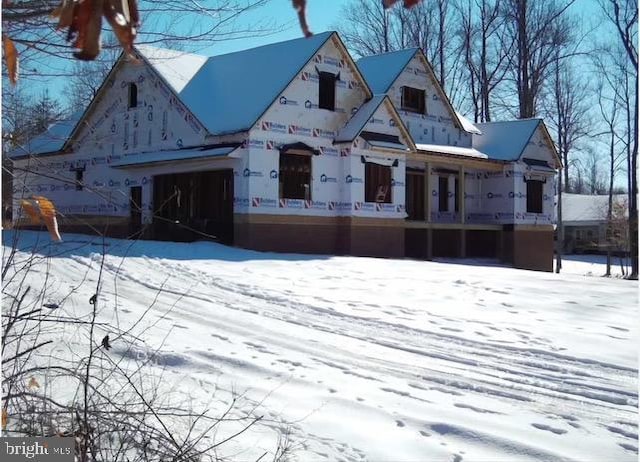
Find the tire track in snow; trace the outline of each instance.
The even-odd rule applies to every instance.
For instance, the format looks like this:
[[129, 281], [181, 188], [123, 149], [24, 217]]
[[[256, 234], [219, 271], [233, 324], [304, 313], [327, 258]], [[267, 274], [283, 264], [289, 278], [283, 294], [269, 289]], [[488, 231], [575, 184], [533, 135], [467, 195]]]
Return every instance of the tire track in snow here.
[[[264, 288], [209, 276], [192, 270], [174, 273], [189, 274], [208, 287], [218, 289], [219, 295], [216, 299], [219, 304], [222, 301], [225, 308], [243, 311], [379, 345], [396, 351], [425, 356], [447, 365], [447, 371], [422, 371], [423, 374], [416, 377], [426, 378], [424, 372], [430, 372], [436, 376], [444, 373], [446, 378], [440, 384], [455, 383], [455, 388], [469, 391], [480, 390], [481, 394], [491, 391], [486, 386], [500, 388], [493, 391], [496, 395], [530, 402], [537, 396], [580, 402], [581, 398], [596, 401], [599, 405], [637, 405], [637, 394], [619, 387], [616, 388], [576, 382], [575, 379], [586, 378], [591, 381], [603, 378], [617, 377], [631, 382], [637, 376], [637, 369], [532, 348], [523, 348], [476, 341], [451, 334], [444, 334], [368, 317], [340, 313], [330, 309], [294, 300], [290, 294], [286, 295], [276, 291], [265, 291]], [[478, 384], [469, 383], [466, 379], [469, 367], [484, 377], [477, 379]], [[185, 296], [207, 302], [211, 299], [211, 293], [198, 295], [195, 290]], [[546, 370], [550, 376], [538, 375], [534, 379], [523, 379], [522, 377], [531, 377], [533, 371]], [[258, 300], [266, 303], [259, 303], [257, 309], [247, 308], [247, 300]], [[265, 311], [265, 306], [284, 308], [285, 310]], [[366, 332], [358, 334], [352, 330], [355, 325]], [[385, 332], [387, 339], [376, 338], [380, 332]], [[409, 345], [408, 339], [420, 339], [421, 341]], [[165, 261], [165, 267], [184, 266], [180, 264], [172, 265]], [[301, 323], [299, 319], [301, 313], [308, 315]], [[155, 289], [144, 281], [135, 281]], [[389, 338], [388, 333], [392, 332], [397, 336]], [[182, 295], [179, 291], [164, 290]], [[290, 313], [296, 313], [295, 320]], [[457, 375], [457, 380], [450, 380]], [[460, 374], [455, 373], [456, 367]]]
[[[566, 414], [597, 422], [609, 419], [612, 414], [632, 420], [637, 409], [637, 396], [633, 391], [637, 373], [635, 369], [609, 363], [533, 348], [520, 347], [468, 339], [461, 335], [446, 334], [370, 317], [344, 313], [315, 304], [302, 294], [240, 283], [229, 278], [215, 277], [206, 272], [187, 269], [184, 265], [163, 261], [161, 266], [175, 275], [171, 287], [191, 285], [196, 281], [207, 289], [203, 292], [198, 285], [186, 296], [182, 291], [167, 287], [163, 291], [208, 304], [214, 301], [218, 307], [243, 313], [250, 318], [255, 317], [255, 324], [260, 325], [260, 318], [269, 318], [305, 328], [351, 339], [388, 350], [389, 360], [373, 355], [341, 348], [341, 342], [330, 346], [337, 350], [330, 359], [337, 369], [349, 370], [378, 371], [378, 377], [396, 380], [395, 386], [380, 386], [403, 399], [421, 398], [397, 387], [397, 380], [404, 381], [407, 387], [428, 393], [438, 389], [456, 396], [473, 394], [530, 403], [527, 408], [545, 417], [559, 408]], [[270, 338], [272, 348], [295, 352], [313, 359], [313, 355], [324, 354], [325, 359], [329, 353], [304, 342], [304, 330], [295, 339]], [[222, 315], [218, 314], [213, 319], [204, 312], [180, 306], [180, 314], [204, 325], [218, 324]], [[121, 269], [119, 276], [153, 290], [161, 288], [151, 279], [140, 281], [136, 270], [124, 275]], [[513, 441], [497, 442], [492, 435], [480, 435], [487, 445], [498, 444], [505, 452], [511, 444], [515, 452], [524, 450]], [[241, 337], [251, 330], [225, 323], [225, 327]], [[533, 422], [541, 429], [549, 425]], [[448, 437], [455, 437], [456, 433], [447, 432]], [[415, 360], [416, 356], [430, 360]], [[624, 437], [623, 433], [608, 430]], [[378, 307], [369, 307], [373, 312]]]

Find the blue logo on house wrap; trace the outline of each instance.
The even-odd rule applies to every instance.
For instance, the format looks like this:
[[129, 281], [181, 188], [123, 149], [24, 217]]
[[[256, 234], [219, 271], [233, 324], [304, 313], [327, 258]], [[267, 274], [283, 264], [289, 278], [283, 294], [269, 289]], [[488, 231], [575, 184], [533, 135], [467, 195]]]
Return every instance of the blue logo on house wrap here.
[[333, 177], [329, 177], [325, 174], [320, 175], [320, 179], [321, 183], [335, 183], [337, 182], [337, 178]]
[[243, 171], [243, 176], [246, 177], [261, 177], [263, 176], [263, 172], [259, 171], [253, 171], [248, 168], [245, 168]]

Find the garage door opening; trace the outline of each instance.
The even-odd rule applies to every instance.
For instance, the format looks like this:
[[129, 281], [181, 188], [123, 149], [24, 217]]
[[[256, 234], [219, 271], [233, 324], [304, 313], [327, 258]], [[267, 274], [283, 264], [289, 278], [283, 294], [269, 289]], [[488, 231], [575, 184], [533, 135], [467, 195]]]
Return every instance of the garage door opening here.
[[210, 239], [226, 244], [233, 244], [233, 169], [211, 171], [173, 174], [153, 176], [153, 204], [154, 209], [153, 228], [154, 238], [161, 240], [182, 241], [187, 242]]

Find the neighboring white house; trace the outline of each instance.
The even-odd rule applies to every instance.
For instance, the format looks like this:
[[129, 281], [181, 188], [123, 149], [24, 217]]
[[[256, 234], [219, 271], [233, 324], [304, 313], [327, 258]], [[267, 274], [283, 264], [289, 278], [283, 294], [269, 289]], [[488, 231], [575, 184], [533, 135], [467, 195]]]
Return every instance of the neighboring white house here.
[[[607, 247], [608, 211], [608, 195], [587, 195], [562, 193], [562, 220], [564, 231], [564, 251], [568, 253], [581, 252], [597, 252], [606, 251]], [[613, 230], [623, 234], [626, 232], [624, 222], [628, 217], [628, 196], [623, 194], [613, 196]], [[617, 240], [622, 239], [623, 235], [618, 235]]]
[[454, 110], [422, 52], [416, 49], [364, 58], [355, 64], [335, 31], [220, 56], [208, 57], [143, 46], [136, 48], [137, 61], [121, 57], [86, 110], [11, 153], [15, 167], [14, 198], [44, 194], [57, 205], [61, 230], [99, 231], [121, 236], [142, 235], [160, 239], [216, 238], [236, 246], [265, 250], [428, 258], [435, 256], [484, 256], [500, 258], [519, 267], [551, 270], [552, 254], [553, 177], [560, 163], [543, 121], [535, 119], [474, 125]]

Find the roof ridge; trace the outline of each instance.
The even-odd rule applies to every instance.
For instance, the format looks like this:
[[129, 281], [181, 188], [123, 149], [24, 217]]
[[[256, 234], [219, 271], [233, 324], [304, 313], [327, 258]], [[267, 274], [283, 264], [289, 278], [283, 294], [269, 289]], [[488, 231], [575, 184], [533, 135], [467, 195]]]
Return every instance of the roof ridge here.
[[174, 49], [165, 47], [159, 47], [154, 45], [142, 43], [144, 44], [134, 45], [134, 48], [138, 50], [138, 51], [142, 51], [141, 48], [151, 49], [157, 51], [165, 51], [182, 55], [188, 55], [205, 58], [206, 59], [210, 57], [206, 55], [194, 52]]
[[323, 32], [314, 34], [309, 37], [299, 37], [287, 40], [276, 42], [266, 44], [255, 47], [215, 55], [208, 56], [208, 59], [215, 58], [224, 57], [228, 56], [261, 49], [284, 44], [292, 42], [312, 39], [319, 36], [325, 35], [329, 36], [336, 31], [325, 31]]
[[487, 122], [477, 122], [477, 124], [502, 124], [507, 123], [536, 121], [542, 121], [545, 119], [538, 117], [533, 117], [531, 118], [512, 119], [510, 120], [493, 121]]
[[370, 58], [383, 56], [398, 53], [411, 51], [416, 52], [421, 49], [418, 47], [409, 47], [411, 48], [406, 48], [379, 53], [377, 53], [365, 56], [360, 57], [356, 62], [361, 61], [359, 60]]

